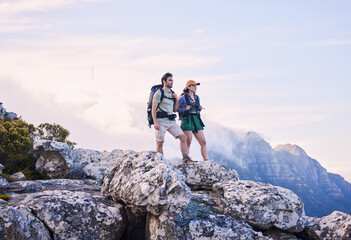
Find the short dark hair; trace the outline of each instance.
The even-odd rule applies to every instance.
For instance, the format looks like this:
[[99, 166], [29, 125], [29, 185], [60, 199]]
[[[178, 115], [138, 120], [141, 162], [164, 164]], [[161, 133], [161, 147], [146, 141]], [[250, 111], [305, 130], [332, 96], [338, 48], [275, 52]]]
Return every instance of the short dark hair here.
[[170, 73], [169, 72], [165, 73], [161, 79], [161, 83], [163, 87], [163, 81], [167, 81], [168, 76], [169, 77], [173, 77], [174, 76]]

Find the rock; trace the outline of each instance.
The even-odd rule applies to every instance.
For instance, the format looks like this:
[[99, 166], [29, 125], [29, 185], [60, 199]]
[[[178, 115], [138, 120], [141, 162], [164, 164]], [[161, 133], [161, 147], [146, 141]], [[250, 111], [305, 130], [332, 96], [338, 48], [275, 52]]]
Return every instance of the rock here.
[[305, 231], [306, 231], [307, 235], [312, 239], [321, 240], [319, 239], [328, 240], [332, 240], [336, 239], [341, 240], [347, 240], [351, 239], [351, 215], [338, 211], [334, 211], [333, 213], [327, 216], [320, 218], [309, 218], [309, 221]]
[[8, 185], [9, 183], [6, 179], [0, 176], [0, 188], [2, 188]]
[[[0, 188], [4, 187], [10, 183], [6, 180], [6, 179], [1, 176], [0, 177]], [[0, 174], [2, 174], [2, 169], [3, 171], [4, 167], [1, 163], [0, 166]]]
[[119, 158], [111, 172], [104, 178], [104, 182], [102, 188], [102, 193], [115, 201], [121, 201], [129, 207], [135, 213], [144, 213], [148, 212], [156, 216], [162, 215], [163, 220], [175, 218], [185, 209], [190, 199], [191, 193], [190, 189], [185, 183], [184, 177], [179, 170], [175, 169], [160, 153], [149, 151], [139, 153], [131, 152]]
[[181, 225], [177, 225], [173, 226], [173, 229], [169, 229], [159, 228], [159, 221], [157, 217], [151, 215], [149, 222], [149, 226], [148, 239], [158, 239], [171, 240], [175, 239], [180, 240], [191, 240], [196, 239], [207, 240], [232, 240], [236, 239], [245, 240], [273, 240], [272, 238], [266, 237], [260, 232], [254, 231], [252, 227], [248, 224], [243, 221], [238, 220], [232, 217], [223, 215], [209, 215], [205, 217], [200, 219], [193, 219], [188, 222]]
[[200, 161], [202, 162], [197, 162], [190, 164], [183, 164], [174, 166], [182, 172], [185, 177], [186, 184], [192, 189], [196, 190], [197, 189], [212, 189], [213, 184], [219, 182], [223, 182], [231, 180], [235, 181], [239, 179], [237, 172], [233, 169], [231, 169], [222, 165], [219, 165], [211, 161]]
[[84, 169], [84, 167], [91, 163], [95, 162], [99, 162], [101, 152], [93, 150], [87, 149], [77, 148], [79, 149], [75, 149], [72, 151], [73, 163], [73, 167], [71, 170], [70, 175], [75, 177], [82, 178], [86, 178], [87, 176], [83, 169]]
[[90, 192], [95, 191], [99, 192], [101, 189], [100, 185], [97, 181], [85, 179], [85, 180], [60, 179], [52, 179], [50, 180], [45, 180], [25, 181], [21, 181], [13, 182], [6, 186], [3, 191], [7, 192], [24, 193], [29, 193], [40, 192], [48, 190], [60, 190], [79, 191]]
[[0, 166], [0, 174], [2, 174], [2, 169], [3, 171], [4, 167], [1, 163]]
[[16, 113], [12, 112], [6, 112], [5, 117], [7, 117], [13, 120], [16, 120], [18, 118]]
[[78, 149], [74, 149], [72, 152], [74, 167], [84, 167], [90, 163], [95, 162], [99, 162], [100, 160], [100, 158], [101, 152], [99, 151], [89, 149], [85, 149], [79, 148]]
[[12, 112], [7, 112], [5, 108], [1, 105], [4, 103], [0, 102], [0, 118], [4, 117], [8, 117], [13, 120], [17, 119], [17, 114]]
[[0, 205], [8, 205], [9, 203], [5, 200], [0, 198]]
[[52, 239], [48, 230], [40, 220], [32, 214], [31, 209], [25, 206], [17, 206], [15, 207], [7, 205], [0, 205], [0, 239], [12, 240], [25, 239], [34, 239], [41, 240]]
[[36, 169], [41, 172], [45, 172], [50, 178], [61, 178], [68, 174], [73, 165], [72, 152], [71, 148], [65, 143], [58, 142], [54, 141], [44, 140], [34, 140], [33, 147], [34, 153], [37, 158], [36, 165]]
[[263, 233], [264, 235], [264, 236], [272, 238], [275, 240], [301, 240], [301, 238], [299, 238], [296, 236], [290, 233], [282, 231], [278, 229], [269, 229]]
[[1, 105], [4, 103], [0, 102], [0, 119], [2, 116], [3, 118], [6, 112], [6, 109]]
[[173, 224], [168, 225], [168, 227], [164, 228], [157, 217], [150, 215], [148, 221], [148, 231], [147, 233], [148, 239], [175, 239], [180, 240], [203, 239], [219, 240], [226, 239], [271, 239], [267, 237], [264, 237], [261, 232], [257, 232], [248, 224], [243, 221], [235, 219], [235, 218], [221, 214], [225, 210], [218, 208], [220, 204], [214, 199], [218, 198], [209, 191], [200, 191], [202, 192], [193, 193], [191, 200], [186, 209], [181, 213]]
[[238, 181], [230, 181], [226, 183], [218, 183], [214, 185], [214, 190], [221, 194], [227, 203], [225, 207], [225, 213], [232, 216], [243, 220], [254, 226], [263, 229], [267, 229], [273, 227], [291, 232], [301, 232], [305, 227], [307, 221], [304, 212], [303, 204], [296, 194], [287, 189], [282, 188], [263, 183], [240, 180]]
[[11, 182], [17, 181], [21, 181], [26, 180], [26, 179], [25, 175], [21, 172], [18, 172], [14, 174], [8, 176], [9, 181], [13, 181]]
[[85, 149], [77, 149], [73, 151], [73, 158], [74, 166], [71, 172], [72, 176], [77, 176], [81, 178], [86, 177], [94, 179], [100, 181], [102, 181], [104, 177], [108, 174], [113, 167], [117, 159], [124, 155], [133, 152], [129, 150], [125, 151], [117, 149], [111, 152], [105, 151], [101, 152], [93, 150]]
[[122, 218], [122, 206], [107, 200], [101, 196], [95, 196], [85, 192], [75, 192], [63, 190], [48, 191], [28, 194], [19, 204], [28, 206], [39, 220], [44, 223], [46, 227], [50, 230], [54, 239], [118, 239], [122, 236], [125, 224]]
[[125, 151], [117, 149], [110, 152], [105, 151], [101, 153], [97, 162], [94, 158], [92, 162], [85, 166], [83, 170], [86, 175], [91, 178], [100, 181], [102, 181], [105, 176], [109, 173], [115, 164], [117, 160], [118, 159], [130, 153], [134, 153], [133, 151], [127, 150]]

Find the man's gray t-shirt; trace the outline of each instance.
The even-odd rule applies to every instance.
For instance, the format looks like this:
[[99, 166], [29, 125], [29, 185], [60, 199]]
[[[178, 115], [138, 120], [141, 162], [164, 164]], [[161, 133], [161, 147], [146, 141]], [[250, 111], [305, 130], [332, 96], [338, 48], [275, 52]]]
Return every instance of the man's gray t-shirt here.
[[[162, 101], [162, 102], [160, 101], [161, 95], [161, 91], [159, 90], [157, 90], [154, 95], [153, 98], [153, 102], [159, 103], [161, 102], [158, 109], [155, 111], [159, 112], [163, 112], [159, 109], [160, 107], [163, 111], [167, 112], [168, 115], [172, 115], [174, 112], [174, 103], [173, 99], [169, 99], [167, 98], [172, 98], [172, 94], [171, 90], [168, 94], [165, 90], [164, 92], [164, 96], [165, 96]], [[169, 123], [174, 122], [174, 120], [170, 120], [167, 118], [158, 118], [158, 121], [161, 123]]]

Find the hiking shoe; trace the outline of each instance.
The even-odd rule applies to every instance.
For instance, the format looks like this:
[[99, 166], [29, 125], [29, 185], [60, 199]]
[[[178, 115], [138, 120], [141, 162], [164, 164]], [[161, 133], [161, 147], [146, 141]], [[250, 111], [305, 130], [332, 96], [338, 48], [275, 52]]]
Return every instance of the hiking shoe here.
[[191, 160], [191, 159], [188, 155], [186, 158], [185, 156], [182, 160], [182, 163], [193, 163], [196, 161]]

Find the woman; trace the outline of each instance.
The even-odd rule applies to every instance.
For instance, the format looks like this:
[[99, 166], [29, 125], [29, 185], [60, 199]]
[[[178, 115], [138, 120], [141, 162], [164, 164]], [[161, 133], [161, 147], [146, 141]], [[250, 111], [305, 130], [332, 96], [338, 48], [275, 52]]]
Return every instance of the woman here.
[[189, 80], [186, 84], [186, 88], [184, 89], [182, 94], [179, 100], [179, 106], [178, 110], [181, 121], [181, 127], [187, 137], [187, 143], [189, 150], [192, 140], [193, 134], [201, 146], [201, 154], [205, 162], [208, 158], [205, 137], [203, 131], [204, 125], [200, 117], [200, 111], [204, 108], [200, 104], [200, 100], [196, 94], [197, 86], [201, 84], [193, 80]]

